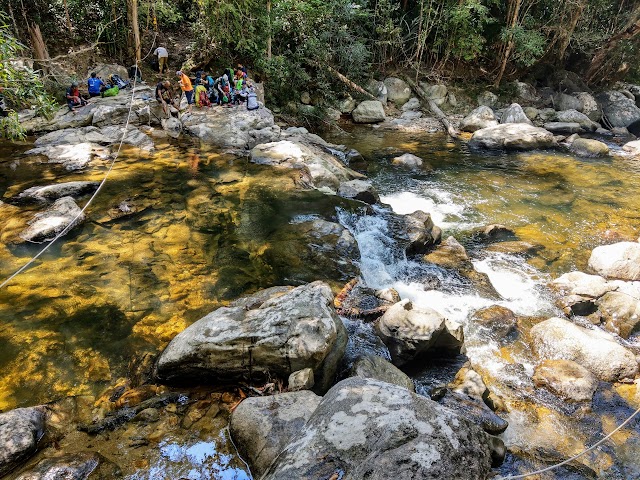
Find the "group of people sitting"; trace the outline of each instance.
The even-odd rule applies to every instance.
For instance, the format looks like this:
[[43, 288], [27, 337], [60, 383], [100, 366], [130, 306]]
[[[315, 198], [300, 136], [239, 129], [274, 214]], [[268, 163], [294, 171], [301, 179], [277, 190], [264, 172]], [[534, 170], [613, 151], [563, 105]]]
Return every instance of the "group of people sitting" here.
[[[229, 68], [225, 69], [220, 77], [215, 78], [201, 70], [197, 71], [193, 81], [183, 71], [177, 71], [176, 75], [179, 79], [179, 85], [187, 100], [188, 112], [191, 113], [193, 103], [198, 107], [208, 107], [216, 105], [230, 108], [234, 106], [246, 103], [248, 110], [254, 110], [259, 107], [256, 93], [254, 87], [248, 79], [247, 70], [241, 64], [234, 70]], [[167, 107], [179, 108], [181, 97], [176, 101], [171, 85], [167, 79], [156, 84], [156, 99], [162, 106], [164, 113], [168, 114]]]
[[[118, 93], [120, 89], [128, 87], [129, 83], [116, 74], [111, 75], [107, 82], [103, 81], [95, 72], [92, 72], [87, 82], [89, 98], [100, 96], [105, 97], [114, 96]], [[66, 91], [65, 96], [68, 107], [71, 112], [87, 104], [87, 99], [80, 94], [78, 81], [74, 81]]]

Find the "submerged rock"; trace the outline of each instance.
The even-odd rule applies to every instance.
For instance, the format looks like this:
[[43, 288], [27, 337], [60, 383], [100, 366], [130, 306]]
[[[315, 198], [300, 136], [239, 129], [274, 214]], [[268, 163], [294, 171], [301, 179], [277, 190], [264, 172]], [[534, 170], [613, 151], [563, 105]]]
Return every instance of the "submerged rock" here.
[[590, 269], [596, 273], [610, 279], [614, 279], [629, 280], [633, 281], [640, 280], [640, 243], [634, 242], [620, 242], [614, 244], [596, 247], [592, 252], [588, 264]]
[[341, 183], [338, 189], [337, 194], [342, 197], [362, 201], [369, 204], [374, 204], [379, 202], [379, 196], [370, 181], [359, 180], [346, 181]]
[[305, 425], [277, 458], [263, 478], [267, 480], [317, 480], [321, 478], [348, 478], [354, 480], [377, 480], [388, 479], [390, 474], [397, 480], [406, 480], [418, 478], [437, 478], [443, 480], [465, 478], [486, 478], [490, 470], [493, 445], [491, 438], [479, 428], [433, 401], [410, 392], [404, 388], [371, 379], [349, 378], [335, 385], [325, 396]]
[[405, 153], [392, 159], [392, 165], [398, 165], [413, 168], [421, 167], [423, 164], [423, 160], [419, 157], [415, 155], [409, 153]]
[[403, 372], [385, 359], [379, 356], [368, 354], [358, 358], [352, 366], [349, 372], [349, 377], [354, 377], [369, 378], [396, 385], [403, 387], [415, 393], [415, 386], [412, 380]]
[[85, 181], [75, 181], [43, 186], [38, 186], [32, 187], [20, 193], [15, 200], [27, 201], [46, 202], [55, 200], [67, 196], [71, 197], [76, 196], [81, 196], [95, 191], [99, 185], [99, 182]]
[[43, 435], [45, 430], [45, 411], [44, 407], [32, 407], [28, 408], [19, 408], [0, 414], [0, 478], [10, 472], [31, 456], [36, 450], [38, 442]]
[[110, 152], [108, 147], [103, 147], [97, 144], [88, 142], [68, 145], [67, 144], [59, 145], [54, 145], [39, 147], [29, 150], [24, 154], [31, 155], [41, 155], [46, 156], [51, 163], [60, 163], [69, 171], [81, 169], [88, 165], [94, 158], [107, 158]]
[[234, 410], [229, 425], [231, 435], [238, 449], [238, 453], [250, 464], [254, 478], [260, 478], [290, 441], [294, 437], [303, 429], [306, 423], [320, 403], [322, 398], [309, 391], [301, 391], [278, 394], [266, 397], [255, 397], [246, 399]]
[[495, 333], [499, 338], [503, 339], [515, 331], [517, 324], [517, 318], [513, 312], [507, 308], [497, 305], [492, 305], [492, 306], [481, 309], [475, 312], [471, 318], [473, 322], [486, 328]]
[[239, 299], [228, 306], [219, 308], [195, 323], [174, 338], [160, 356], [156, 368], [157, 376], [161, 381], [173, 383], [177, 382], [210, 380], [233, 381], [240, 379], [264, 379], [274, 375], [285, 379], [293, 372], [306, 368], [313, 368], [318, 391], [326, 390], [334, 378], [337, 365], [345, 349], [347, 336], [344, 326], [333, 310], [333, 296], [328, 285], [321, 282], [315, 282], [283, 292], [282, 288], [270, 289]]
[[39, 243], [52, 240], [57, 235], [66, 229], [70, 229], [84, 221], [85, 217], [81, 210], [71, 197], [63, 197], [59, 199], [44, 212], [38, 213], [29, 223], [29, 227], [18, 235], [23, 240], [28, 242]]
[[447, 388], [436, 389], [436, 391], [432, 394], [432, 398], [442, 405], [452, 410], [472, 423], [478, 426], [488, 433], [493, 435], [497, 435], [504, 432], [508, 426], [508, 422], [497, 415], [485, 405], [482, 399], [475, 398], [466, 394], [452, 391]]
[[87, 452], [83, 451], [45, 459], [41, 461], [34, 467], [25, 472], [21, 473], [15, 480], [84, 480], [88, 478], [99, 480], [106, 480], [123, 478], [119, 468], [114, 464], [99, 454], [94, 452]]
[[586, 368], [602, 380], [609, 381], [617, 381], [625, 379], [633, 379], [638, 372], [638, 364], [633, 353], [617, 343], [612, 335], [599, 330], [590, 330], [576, 325], [560, 318], [551, 318], [534, 326], [531, 330], [532, 347], [540, 359], [561, 359], [572, 360]]
[[474, 132], [481, 129], [498, 125], [499, 123], [492, 109], [487, 106], [481, 105], [466, 116], [462, 121], [460, 125], [460, 130], [470, 132]]
[[474, 133], [470, 141], [470, 145], [490, 149], [504, 149], [525, 150], [554, 147], [556, 143], [553, 134], [545, 129], [521, 123], [507, 123], [478, 130]]
[[353, 119], [356, 123], [376, 123], [384, 121], [386, 117], [382, 103], [379, 101], [369, 100], [362, 102], [351, 112]]
[[591, 400], [598, 386], [598, 380], [584, 367], [573, 361], [559, 359], [561, 360], [545, 360], [536, 367], [533, 380], [537, 387], [545, 387], [565, 400], [579, 402]]

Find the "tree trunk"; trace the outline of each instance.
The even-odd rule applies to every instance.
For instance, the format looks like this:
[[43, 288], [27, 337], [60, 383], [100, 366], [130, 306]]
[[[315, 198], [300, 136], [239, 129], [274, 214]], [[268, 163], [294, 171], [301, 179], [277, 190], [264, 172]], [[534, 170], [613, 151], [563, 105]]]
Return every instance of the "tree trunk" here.
[[[503, 51], [502, 61], [500, 67], [498, 75], [494, 83], [494, 87], [499, 87], [501, 81], [514, 45], [513, 34], [509, 32], [509, 38]], [[507, 27], [510, 31], [516, 26], [518, 19], [522, 0], [510, 0], [507, 15]]]
[[630, 19], [623, 31], [611, 36], [596, 52], [585, 75], [587, 83], [592, 83], [612, 51], [614, 50], [621, 41], [632, 39], [640, 33], [640, 5], [635, 7], [634, 11], [630, 14]]
[[129, 41], [130, 56], [135, 62], [140, 63], [141, 59], [141, 47], [138, 20], [138, 0], [127, 0], [127, 10], [130, 33], [130, 43]]
[[267, 7], [268, 23], [268, 27], [267, 50], [267, 59], [271, 61], [272, 55], [272, 42], [271, 19], [271, 0], [267, 0]]
[[415, 82], [411, 79], [407, 77], [405, 80], [421, 99], [426, 102], [429, 106], [430, 111], [437, 117], [444, 126], [447, 132], [451, 137], [455, 138], [459, 138], [459, 133], [450, 123], [446, 116], [435, 103], [432, 99], [429, 98], [421, 87]]
[[334, 75], [341, 81], [354, 90], [374, 100], [379, 100], [375, 96], [368, 92], [364, 89], [339, 72], [330, 66], [328, 65], [324, 65], [326, 69]]
[[72, 29], [73, 30], [69, 12], [67, 0], [63, 0], [64, 12], [65, 10], [66, 23], [67, 29], [69, 33], [72, 33]]
[[566, 50], [570, 44], [571, 38], [578, 22], [586, 6], [586, 0], [580, 0], [572, 13], [572, 15], [566, 29], [562, 29], [561, 37], [559, 41], [556, 57], [557, 61], [563, 64], [563, 61]]
[[31, 39], [32, 46], [34, 54], [34, 59], [39, 62], [46, 74], [49, 72], [49, 63], [50, 57], [46, 45], [44, 41], [38, 24], [33, 23], [28, 26], [28, 28]]

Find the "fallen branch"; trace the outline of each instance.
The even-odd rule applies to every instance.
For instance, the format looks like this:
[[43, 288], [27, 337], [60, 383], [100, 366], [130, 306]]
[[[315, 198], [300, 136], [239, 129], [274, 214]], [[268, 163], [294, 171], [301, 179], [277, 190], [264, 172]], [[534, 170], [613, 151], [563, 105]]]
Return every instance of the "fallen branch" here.
[[379, 100], [375, 96], [368, 92], [364, 89], [342, 74], [330, 66], [328, 65], [323, 65], [326, 69], [340, 80], [352, 89], [374, 100]]
[[447, 132], [451, 137], [455, 138], [459, 138], [459, 132], [453, 127], [444, 113], [440, 109], [432, 99], [428, 97], [425, 91], [415, 82], [409, 78], [405, 78], [405, 80], [419, 97], [425, 102], [429, 105], [429, 109], [440, 121], [444, 126]]

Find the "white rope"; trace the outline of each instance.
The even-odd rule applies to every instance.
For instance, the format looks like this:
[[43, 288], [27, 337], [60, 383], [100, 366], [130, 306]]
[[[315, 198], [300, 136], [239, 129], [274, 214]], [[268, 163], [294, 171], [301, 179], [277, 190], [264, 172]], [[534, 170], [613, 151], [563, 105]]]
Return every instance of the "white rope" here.
[[[128, 112], [127, 119], [116, 153], [104, 177], [96, 190], [73, 220], [35, 255], [25, 264], [16, 271], [0, 284], [0, 289], [7, 285], [13, 279], [24, 271], [36, 260], [43, 254], [60, 238], [75, 226], [75, 222], [80, 218], [101, 190], [106, 182], [115, 164], [127, 134], [130, 121], [137, 79], [137, 75], [134, 75], [130, 104]], [[152, 50], [158, 34], [156, 33], [153, 40], [151, 49]], [[137, 70], [139, 62], [136, 59], [135, 65]], [[149, 52], [141, 61], [147, 58], [152, 51]]]
[[567, 464], [575, 460], [593, 450], [604, 442], [610, 438], [632, 420], [634, 417], [640, 413], [640, 408], [639, 408], [615, 429], [607, 435], [590, 447], [584, 450], [578, 454], [562, 462], [550, 466], [543, 469], [524, 474], [503, 477], [499, 477], [495, 480], [513, 480], [522, 479], [550, 471]]
[[250, 478], [253, 478], [253, 475], [251, 471], [250, 467], [247, 462], [243, 459], [239, 452], [235, 443], [233, 440], [230, 430], [230, 424], [229, 422], [225, 428], [227, 432], [227, 436], [235, 451], [238, 457], [246, 467], [248, 472], [250, 476]]

